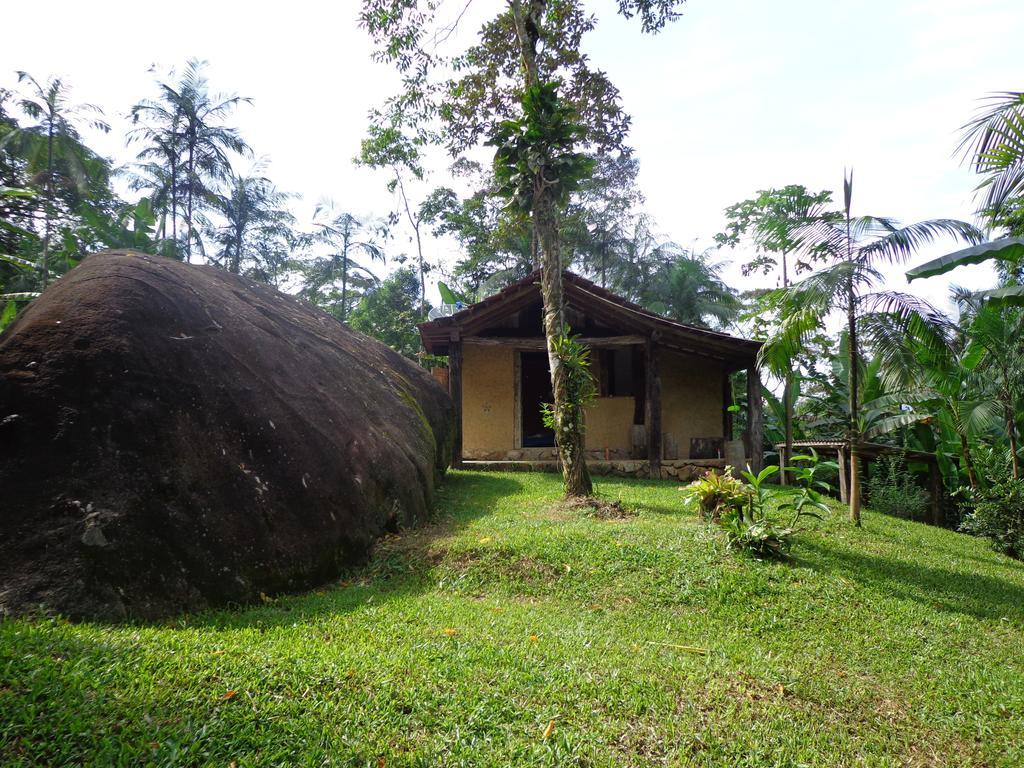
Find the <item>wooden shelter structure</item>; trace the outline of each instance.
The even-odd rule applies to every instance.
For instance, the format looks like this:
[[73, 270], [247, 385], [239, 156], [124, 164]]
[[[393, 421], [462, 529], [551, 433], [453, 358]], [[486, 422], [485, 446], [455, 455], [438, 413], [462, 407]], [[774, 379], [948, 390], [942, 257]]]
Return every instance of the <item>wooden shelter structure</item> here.
[[[756, 363], [760, 343], [670, 320], [625, 299], [569, 271], [564, 272], [564, 313], [571, 332], [592, 350], [591, 368], [599, 384], [599, 396], [587, 412], [587, 462], [644, 463], [650, 476], [664, 476], [662, 462], [688, 462], [701, 466], [724, 465], [729, 450], [756, 466], [761, 464], [763, 435], [760, 378]], [[458, 429], [452, 464], [465, 461], [496, 462], [555, 460], [553, 433], [542, 425], [540, 404], [552, 400], [543, 325], [539, 270], [478, 303], [418, 326], [426, 352], [448, 357], [447, 385], [456, 409]], [[729, 374], [746, 369], [750, 402], [744, 446], [732, 440], [732, 392]]]
[[[944, 525], [944, 518], [941, 501], [943, 485], [936, 455], [932, 453], [906, 449], [897, 446], [861, 441], [853, 448], [848, 440], [810, 440], [794, 441], [793, 446], [795, 450], [813, 450], [820, 454], [836, 456], [839, 469], [839, 482], [840, 498], [843, 503], [849, 503], [850, 471], [850, 460], [851, 450], [855, 450], [860, 459], [865, 475], [869, 470], [870, 461], [882, 456], [901, 456], [907, 461], [926, 463], [928, 470], [928, 488], [930, 499], [930, 522], [935, 525]], [[775, 445], [783, 464], [789, 460], [785, 455], [785, 443], [779, 443]]]

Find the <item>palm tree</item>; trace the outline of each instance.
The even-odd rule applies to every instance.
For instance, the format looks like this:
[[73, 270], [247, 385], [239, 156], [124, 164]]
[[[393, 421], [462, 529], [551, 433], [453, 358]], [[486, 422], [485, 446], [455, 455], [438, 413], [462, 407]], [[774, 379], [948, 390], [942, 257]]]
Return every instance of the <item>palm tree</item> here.
[[892, 376], [906, 372], [906, 338], [913, 338], [928, 347], [945, 346], [948, 321], [927, 302], [907, 293], [873, 289], [884, 280], [879, 268], [884, 263], [904, 263], [920, 246], [945, 235], [975, 243], [983, 241], [983, 233], [968, 223], [940, 218], [902, 227], [892, 218], [867, 216], [854, 218], [851, 214], [852, 196], [852, 174], [844, 178], [844, 217], [842, 221], [819, 221], [796, 231], [797, 253], [824, 255], [831, 264], [774, 295], [772, 304], [782, 312], [783, 322], [761, 351], [761, 359], [775, 373], [782, 374], [807, 337], [823, 324], [826, 317], [839, 310], [845, 317], [848, 340], [848, 377], [849, 421], [846, 435], [851, 447], [850, 515], [855, 525], [860, 525], [860, 488], [856, 447], [861, 438], [859, 379], [859, 367], [862, 332]]
[[[167, 172], [163, 166], [156, 162], [136, 163], [129, 181], [130, 188], [135, 191], [151, 191], [149, 197], [158, 221], [155, 232], [157, 240], [163, 244], [167, 244], [167, 230], [168, 218], [173, 219], [176, 212], [176, 194], [173, 175]], [[174, 256], [176, 228], [172, 222], [171, 252], [164, 255]]]
[[147, 143], [137, 155], [136, 172], [131, 181], [131, 188], [152, 190], [154, 201], [161, 206], [161, 237], [166, 237], [166, 221], [169, 206], [171, 226], [172, 253], [176, 256], [178, 244], [177, 233], [178, 206], [181, 187], [180, 179], [181, 143], [180, 125], [182, 96], [177, 90], [165, 82], [157, 82], [162, 97], [158, 100], [145, 99], [134, 105], [131, 110], [132, 121], [137, 127], [127, 133], [127, 143], [142, 142]]
[[995, 399], [999, 405], [1009, 443], [1012, 477], [1017, 480], [1021, 475], [1018, 445], [1017, 408], [1021, 393], [1020, 379], [1024, 368], [1024, 352], [1021, 348], [1021, 339], [1024, 332], [1024, 319], [1018, 309], [1006, 309], [989, 302], [969, 307], [968, 346], [964, 353], [966, 360], [965, 367], [987, 373], [995, 385]]
[[350, 283], [354, 278], [357, 282], [376, 281], [369, 269], [357, 263], [352, 257], [353, 252], [360, 252], [373, 261], [385, 262], [384, 251], [375, 240], [375, 236], [381, 233], [381, 227], [377, 226], [376, 233], [371, 225], [349, 213], [337, 211], [332, 201], [322, 201], [316, 208], [314, 214], [314, 241], [331, 247], [334, 251], [327, 256], [315, 259], [305, 268], [306, 280], [304, 291], [309, 297], [320, 296], [325, 288], [333, 288], [340, 282], [340, 297], [335, 306], [335, 313], [344, 322], [348, 313]]
[[984, 177], [977, 190], [984, 192], [982, 213], [995, 221], [1005, 217], [1014, 201], [1024, 195], [1024, 92], [1007, 91], [990, 95], [976, 117], [963, 126], [963, 138], [957, 151], [967, 157], [974, 170]]
[[294, 217], [284, 207], [291, 196], [277, 190], [267, 177], [256, 175], [247, 176], [232, 174], [228, 180], [223, 193], [209, 195], [208, 200], [211, 208], [223, 218], [223, 224], [209, 227], [219, 251], [213, 260], [235, 274], [239, 274], [244, 263], [249, 262], [258, 264], [266, 255], [266, 244], [290, 239]]
[[711, 260], [710, 251], [698, 252], [685, 250], [673, 243], [663, 243], [651, 255], [657, 265], [650, 285], [640, 298], [640, 303], [652, 310], [686, 324], [702, 327], [724, 327], [737, 317], [742, 305], [735, 291], [725, 285], [721, 277], [722, 264]]
[[[990, 394], [991, 387], [984, 370], [978, 371], [985, 355], [984, 350], [961, 331], [954, 336], [949, 350], [933, 350], [923, 349], [918, 353], [920, 389], [908, 395], [916, 405], [930, 410], [936, 415], [940, 431], [948, 434], [953, 440], [971, 489], [978, 489], [979, 482], [971, 446], [977, 436], [988, 431], [997, 423], [1001, 409], [998, 400]], [[963, 307], [972, 302], [966, 294], [960, 294], [957, 298]]]
[[252, 152], [236, 129], [219, 124], [241, 103], [251, 103], [251, 99], [234, 95], [210, 94], [207, 80], [203, 72], [206, 62], [190, 59], [179, 81], [173, 85], [158, 81], [160, 96], [159, 100], [144, 100], [132, 108], [133, 120], [137, 122], [145, 116], [146, 120], [129, 139], [149, 141], [151, 145], [140, 153], [139, 160], [165, 163], [170, 190], [173, 236], [176, 242], [176, 226], [178, 195], [184, 194], [186, 239], [185, 258], [191, 262], [192, 246], [196, 239], [195, 220], [195, 202], [203, 203], [210, 191], [210, 182], [229, 179], [232, 175], [229, 152], [248, 158]]
[[[741, 267], [744, 275], [759, 273], [766, 275], [778, 269], [783, 289], [790, 285], [790, 255], [799, 245], [794, 238], [797, 231], [818, 221], [837, 220], [840, 214], [829, 209], [832, 203], [832, 194], [830, 189], [811, 194], [803, 185], [787, 185], [786, 187], [759, 191], [757, 197], [736, 203], [725, 210], [729, 223], [726, 231], [715, 236], [719, 245], [734, 248], [744, 240], [751, 239], [756, 250], [756, 256]], [[788, 368], [783, 377], [782, 403], [784, 412], [782, 421], [785, 447], [779, 466], [784, 466], [793, 454], [793, 415], [796, 398], [796, 387], [792, 371]], [[796, 262], [793, 272], [797, 274], [810, 270], [813, 258]], [[780, 473], [780, 480], [784, 485], [787, 480], [787, 473], [784, 468]]]
[[106, 164], [83, 145], [78, 129], [79, 122], [99, 131], [109, 132], [111, 126], [103, 120], [100, 108], [91, 104], [70, 104], [68, 89], [60, 78], [51, 78], [44, 85], [27, 73], [19, 70], [18, 81], [26, 86], [17, 100], [19, 107], [31, 119], [36, 121], [35, 125], [16, 128], [5, 135], [4, 142], [17, 144], [22, 156], [26, 158], [29, 170], [37, 170], [36, 178], [42, 178], [43, 193], [44, 230], [39, 268], [42, 289], [48, 285], [52, 226], [56, 215], [55, 202], [58, 185], [73, 187], [81, 191], [89, 186], [92, 176], [106, 173]]

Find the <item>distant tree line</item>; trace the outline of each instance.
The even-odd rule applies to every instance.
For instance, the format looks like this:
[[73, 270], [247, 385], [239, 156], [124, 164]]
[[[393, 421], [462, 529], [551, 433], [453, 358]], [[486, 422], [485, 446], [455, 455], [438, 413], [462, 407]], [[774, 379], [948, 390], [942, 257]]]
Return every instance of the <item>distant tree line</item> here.
[[[360, 217], [325, 199], [317, 204], [311, 221], [300, 222], [293, 211], [297, 195], [279, 189], [269, 176], [267, 159], [258, 156], [232, 121], [253, 103], [248, 97], [211, 90], [204, 62], [190, 59], [180, 71], [154, 72], [153, 93], [125, 111], [131, 126], [123, 138], [135, 161], [118, 168], [88, 145], [89, 132], [111, 130], [99, 106], [76, 103], [67, 82], [57, 77], [42, 81], [23, 71], [0, 95], [0, 327], [6, 326], [19, 310], [90, 252], [106, 248], [133, 248], [185, 261], [211, 265], [291, 291], [413, 357], [417, 353], [416, 326], [431, 308], [426, 288], [428, 275], [446, 279], [460, 295], [473, 301], [497, 290], [539, 266], [528, 220], [510, 213], [503, 204], [490, 171], [467, 161], [456, 163], [452, 174], [464, 182], [461, 194], [450, 186], [430, 187], [415, 147], [393, 131], [372, 132], [356, 162], [387, 170], [396, 208], [378, 219]], [[660, 235], [642, 208], [643, 198], [636, 186], [637, 162], [628, 153], [601, 157], [572, 200], [562, 225], [566, 265], [648, 307], [688, 323], [725, 328], [742, 306], [735, 291], [723, 284], [720, 265], [709, 252], [691, 252]], [[462, 254], [446, 262], [425, 255], [427, 233], [454, 241]], [[402, 227], [411, 232], [412, 254], [399, 253], [395, 236]]]

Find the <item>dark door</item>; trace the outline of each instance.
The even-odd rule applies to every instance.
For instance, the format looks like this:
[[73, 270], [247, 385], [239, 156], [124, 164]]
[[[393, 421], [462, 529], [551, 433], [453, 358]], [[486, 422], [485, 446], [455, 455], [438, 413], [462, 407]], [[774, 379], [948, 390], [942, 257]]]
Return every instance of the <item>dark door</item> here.
[[555, 445], [553, 431], [544, 426], [541, 411], [541, 403], [551, 403], [553, 399], [547, 356], [547, 352], [520, 352], [520, 397], [522, 438], [522, 447], [551, 447]]

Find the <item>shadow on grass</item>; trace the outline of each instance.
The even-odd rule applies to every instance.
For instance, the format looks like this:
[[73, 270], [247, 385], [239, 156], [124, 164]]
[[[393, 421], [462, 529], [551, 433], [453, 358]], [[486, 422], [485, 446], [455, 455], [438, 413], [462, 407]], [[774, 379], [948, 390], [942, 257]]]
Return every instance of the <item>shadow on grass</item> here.
[[[892, 558], [836, 547], [820, 541], [803, 540], [799, 547], [802, 555], [797, 563], [852, 580], [896, 599], [911, 600], [938, 610], [965, 614], [988, 620], [1008, 619], [1018, 625], [1024, 624], [1024, 586], [990, 575], [952, 570], [923, 564], [919, 559], [912, 563]], [[941, 550], [935, 554], [945, 555]]]
[[430, 586], [430, 571], [433, 564], [432, 546], [437, 539], [455, 532], [475, 520], [492, 513], [503, 499], [522, 491], [523, 485], [519, 480], [496, 474], [455, 472], [448, 474], [436, 493], [434, 516], [430, 522], [381, 539], [375, 545], [366, 564], [350, 569], [324, 585], [290, 595], [283, 595], [263, 605], [228, 606], [184, 617], [173, 618], [157, 624], [186, 627], [238, 628], [249, 626], [271, 627], [313, 620], [319, 617], [354, 610], [372, 601], [414, 596]]

